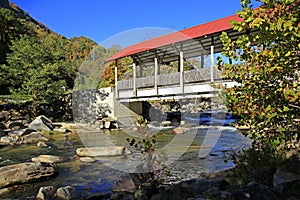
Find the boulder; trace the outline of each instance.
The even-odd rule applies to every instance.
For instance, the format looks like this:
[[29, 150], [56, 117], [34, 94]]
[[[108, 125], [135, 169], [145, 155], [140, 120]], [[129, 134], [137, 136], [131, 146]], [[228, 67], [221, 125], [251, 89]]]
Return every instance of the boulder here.
[[30, 159], [33, 161], [31, 162], [40, 163], [56, 163], [61, 161], [61, 158], [59, 156], [47, 155], [41, 155], [37, 157]]
[[[273, 176], [273, 186], [280, 190], [281, 192], [288, 187], [294, 183], [299, 182], [300, 184], [300, 175], [288, 172], [280, 171], [282, 170], [277, 169], [276, 173]], [[299, 194], [300, 196], [300, 191]]]
[[17, 141], [15, 141], [17, 140], [9, 136], [5, 136], [0, 138], [0, 143], [3, 144], [8, 145], [12, 145], [16, 144]]
[[13, 185], [30, 182], [35, 181], [37, 181], [44, 178], [53, 176], [57, 174], [57, 169], [56, 164], [27, 162], [28, 163], [23, 163], [5, 166], [0, 168], [0, 188], [2, 188]]
[[271, 200], [269, 199], [276, 200], [280, 200], [280, 198], [274, 193], [272, 189], [268, 187], [254, 182], [250, 182], [245, 186], [241, 188], [233, 190], [233, 199], [242, 200]]
[[95, 147], [83, 148], [79, 148], [76, 150], [76, 154], [79, 156], [84, 157], [95, 157], [112, 156], [120, 156], [132, 153], [128, 150], [128, 149], [122, 146], [108, 146], [104, 147]]
[[31, 129], [38, 131], [46, 131], [53, 130], [54, 126], [50, 119], [46, 118], [45, 116], [41, 115], [42, 116], [38, 116], [35, 120], [30, 123], [28, 127]]
[[113, 192], [120, 192], [133, 193], [131, 194], [135, 193], [141, 184], [141, 180], [139, 176], [136, 174], [128, 174], [130, 175], [126, 175], [122, 176], [120, 180], [114, 184], [113, 188], [112, 189]]
[[18, 137], [22, 136], [27, 135], [33, 132], [37, 132], [36, 131], [28, 128], [24, 128], [26, 129], [13, 130], [8, 133], [8, 135], [14, 137], [18, 136]]
[[0, 197], [4, 195], [10, 191], [10, 189], [8, 188], [2, 188], [4, 189], [0, 189]]
[[66, 186], [64, 187], [58, 188], [56, 194], [56, 196], [60, 199], [64, 200], [68, 200], [72, 199], [72, 190], [74, 190], [74, 188], [70, 186]]
[[44, 186], [46, 187], [42, 187], [40, 188], [36, 197], [36, 199], [41, 200], [49, 200], [53, 199], [54, 194], [54, 190], [53, 186]]
[[33, 132], [29, 134], [21, 137], [21, 141], [22, 140], [24, 144], [37, 144], [39, 142], [46, 142], [49, 140], [40, 133], [36, 132]]

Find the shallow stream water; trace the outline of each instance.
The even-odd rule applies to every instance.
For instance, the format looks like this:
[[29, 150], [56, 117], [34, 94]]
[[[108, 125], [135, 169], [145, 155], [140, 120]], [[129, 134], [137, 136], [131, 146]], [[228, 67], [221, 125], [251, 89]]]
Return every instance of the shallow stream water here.
[[[128, 146], [126, 138], [131, 137], [132, 132], [121, 130], [109, 132], [97, 131], [93, 131], [86, 129], [79, 134], [73, 134], [67, 138], [61, 135], [47, 135], [51, 138], [48, 143], [48, 147], [44, 148], [33, 146], [23, 146], [5, 147], [0, 149], [0, 167], [3, 166], [29, 161], [34, 157], [44, 154], [60, 156], [63, 160], [58, 166], [59, 174], [55, 177], [39, 182], [25, 184], [12, 187], [9, 192], [4, 195], [0, 199], [35, 199], [40, 187], [45, 186], [53, 186], [56, 188], [69, 185], [75, 187], [79, 199], [83, 199], [88, 196], [97, 193], [107, 194], [111, 193], [111, 189], [114, 182], [127, 172], [123, 169], [134, 168], [134, 166], [121, 166], [124, 159], [120, 157], [102, 158], [97, 158], [96, 163], [81, 163], [75, 152], [77, 148], [89, 146], [99, 146], [99, 144], [111, 143], [115, 145], [121, 145]], [[249, 146], [251, 141], [240, 134], [235, 128], [229, 127], [198, 127], [194, 130], [181, 135], [178, 142], [173, 144], [177, 137], [168, 130], [155, 131], [157, 139], [156, 149], [163, 151], [165, 147], [171, 156], [173, 152], [177, 152], [176, 156], [181, 155], [167, 165], [171, 172], [171, 176], [166, 178], [166, 183], [175, 182], [186, 179], [200, 177], [202, 173], [206, 173], [219, 171], [233, 167], [234, 165], [231, 161], [223, 162], [227, 159], [225, 154], [238, 149]], [[215, 138], [216, 144], [214, 144], [206, 156], [200, 156], [199, 151], [210, 145], [210, 141], [206, 139], [208, 134], [215, 134], [208, 131], [211, 130], [218, 130], [220, 134]], [[181, 146], [180, 142], [186, 139], [193, 140]]]

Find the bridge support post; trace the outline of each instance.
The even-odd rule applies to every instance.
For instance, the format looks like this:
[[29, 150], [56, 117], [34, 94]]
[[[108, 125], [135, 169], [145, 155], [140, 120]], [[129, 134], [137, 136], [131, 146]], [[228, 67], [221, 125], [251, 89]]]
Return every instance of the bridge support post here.
[[199, 68], [204, 68], [204, 52], [202, 50], [201, 55], [201, 67]]
[[116, 100], [118, 97], [118, 73], [117, 60], [115, 60], [115, 96]]
[[180, 53], [180, 57], [179, 55], [180, 61], [179, 59], [180, 67], [180, 84], [181, 92], [184, 93], [184, 61], [183, 52], [181, 49]]
[[155, 69], [154, 80], [155, 94], [158, 95], [158, 60], [156, 56], [154, 59]]
[[211, 82], [214, 82], [214, 47], [215, 46], [211, 45]]
[[136, 97], [137, 96], [137, 92], [136, 77], [137, 77], [136, 70], [136, 65], [134, 62], [132, 66], [133, 68], [133, 96]]

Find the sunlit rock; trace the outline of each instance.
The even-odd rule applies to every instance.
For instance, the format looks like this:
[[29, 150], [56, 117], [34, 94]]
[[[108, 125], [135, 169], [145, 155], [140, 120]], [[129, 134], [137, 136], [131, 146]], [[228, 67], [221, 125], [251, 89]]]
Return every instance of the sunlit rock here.
[[39, 142], [46, 142], [49, 140], [41, 134], [37, 132], [33, 132], [29, 134], [21, 137], [24, 144], [37, 144]]
[[57, 169], [56, 164], [27, 162], [28, 163], [23, 163], [6, 166], [0, 168], [0, 188], [3, 188], [7, 186], [35, 181], [58, 174], [57, 173]]
[[90, 157], [81, 157], [80, 160], [81, 162], [88, 163], [94, 163], [95, 161], [95, 159]]
[[79, 156], [86, 157], [93, 157], [110, 156], [120, 156], [132, 153], [128, 150], [128, 149], [122, 146], [108, 146], [104, 147], [95, 147], [83, 148], [79, 148], [76, 150], [76, 154]]
[[47, 155], [41, 155], [37, 157], [30, 159], [33, 161], [31, 162], [40, 163], [54, 163], [61, 162], [61, 158], [59, 156]]
[[48, 200], [53, 199], [54, 194], [54, 190], [53, 186], [44, 186], [46, 187], [42, 187], [40, 188], [36, 197], [39, 200]]
[[28, 127], [31, 129], [38, 131], [48, 131], [53, 130], [54, 127], [52, 122], [51, 121], [51, 120], [46, 117], [42, 115], [40, 116], [38, 116], [35, 120], [30, 123]]

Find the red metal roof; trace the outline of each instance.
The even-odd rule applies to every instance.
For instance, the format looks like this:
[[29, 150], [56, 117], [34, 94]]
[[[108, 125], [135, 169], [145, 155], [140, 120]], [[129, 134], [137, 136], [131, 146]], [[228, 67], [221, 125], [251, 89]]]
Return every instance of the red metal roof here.
[[231, 21], [243, 21], [236, 13], [235, 15], [230, 16], [213, 21], [186, 29], [180, 31], [165, 35], [135, 44], [127, 47], [123, 49], [119, 52], [106, 60], [106, 62], [114, 60], [139, 53], [149, 50], [172, 44], [180, 42], [191, 39], [198, 38], [203, 36], [212, 34], [231, 29], [232, 28]]

